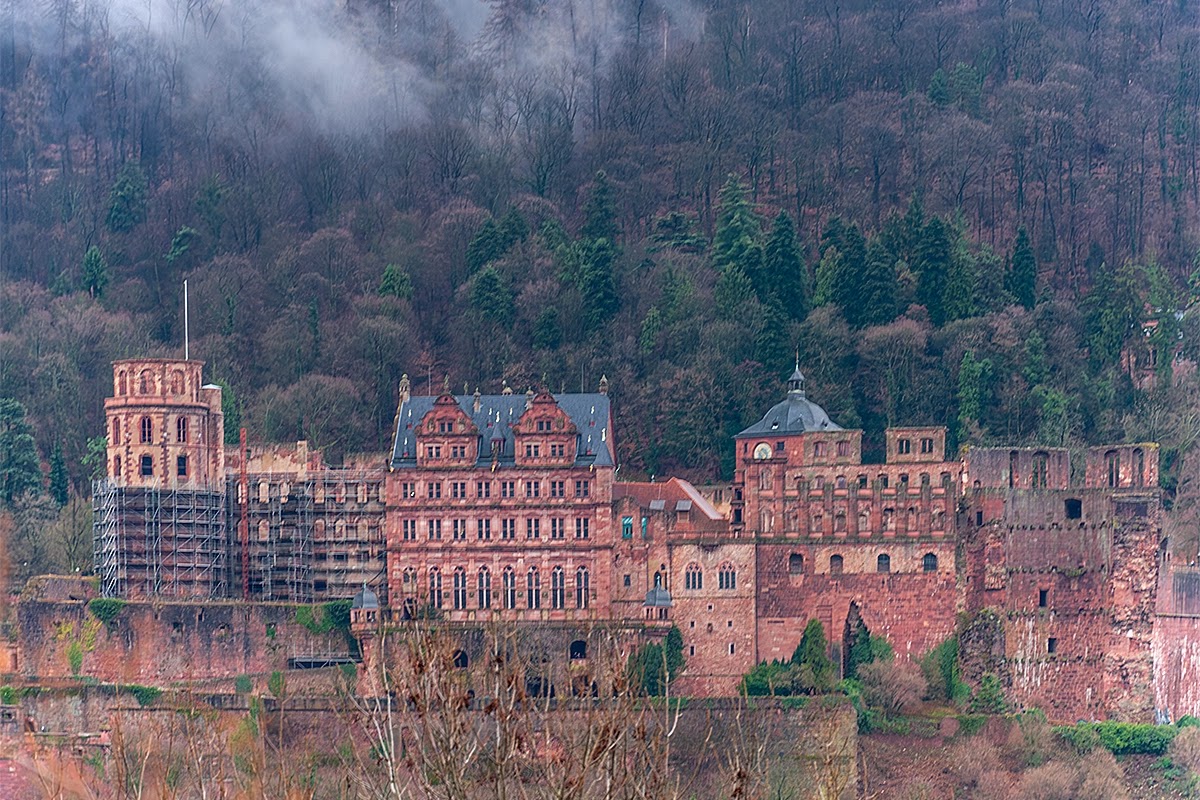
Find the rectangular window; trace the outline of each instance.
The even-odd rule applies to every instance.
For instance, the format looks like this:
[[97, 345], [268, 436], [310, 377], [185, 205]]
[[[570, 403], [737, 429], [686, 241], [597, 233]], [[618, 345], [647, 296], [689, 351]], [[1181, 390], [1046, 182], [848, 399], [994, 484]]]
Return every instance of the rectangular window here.
[[502, 519], [502, 540], [515, 540], [516, 523], [516, 519]]
[[531, 459], [540, 457], [540, 445], [536, 444], [525, 444], [525, 456], [527, 459]]
[[417, 520], [405, 519], [402, 524], [403, 538], [404, 541], [415, 541], [417, 537], [416, 528], [417, 530]]
[[455, 499], [463, 499], [467, 498], [467, 482], [456, 482], [451, 482], [451, 496]]
[[501, 497], [507, 499], [515, 497], [515, 481], [506, 480], [501, 482]]
[[177, 457], [177, 477], [187, 477], [188, 471], [188, 460], [186, 455], [181, 455]]
[[590, 496], [590, 480], [575, 480], [575, 497], [585, 498]]
[[427, 520], [428, 540], [442, 540], [442, 535], [441, 520]]
[[631, 587], [631, 575], [626, 573], [623, 577], [623, 587]]
[[442, 496], [442, 486], [441, 482], [431, 481], [427, 485], [427, 495], [429, 499], [440, 499]]
[[837, 457], [846, 457], [850, 455], [850, 443], [844, 440], [836, 443]]
[[1047, 641], [1047, 653], [1052, 654], [1056, 653], [1057, 649], [1057, 638], [1053, 637], [1049, 637]]
[[140, 474], [144, 477], [149, 477], [153, 475], [153, 458], [149, 455], [142, 455], [140, 462]]
[[577, 518], [575, 521], [575, 539], [588, 539], [590, 531], [590, 520], [587, 518]]
[[922, 454], [932, 454], [934, 451], [934, 440], [931, 438], [922, 438], [920, 448]]
[[465, 541], [467, 537], [467, 521], [464, 519], [454, 519], [452, 525], [453, 541]]
[[489, 499], [491, 495], [491, 481], [477, 481], [477, 497], [481, 499]]
[[551, 421], [547, 419], [541, 419], [536, 421], [536, 428], [537, 432], [547, 432], [551, 430]]
[[623, 539], [631, 539], [633, 534], [633, 517], [629, 516], [622, 517], [621, 530], [621, 535]]
[[438, 432], [443, 434], [453, 433], [453, 422], [448, 420], [440, 420], [438, 423]]
[[551, 518], [551, 540], [563, 540], [565, 537], [565, 520], [558, 518]]
[[1046, 608], [1048, 605], [1048, 590], [1044, 589], [1039, 589], [1039, 600], [1038, 604], [1040, 608]]
[[561, 498], [565, 497], [565, 481], [559, 480], [554, 480], [550, 482], [550, 497], [555, 498]]
[[815, 458], [823, 458], [826, 454], [826, 443], [818, 441], [813, 444], [813, 454]]
[[426, 445], [426, 457], [429, 459], [441, 459], [441, 445]]
[[540, 539], [540, 519], [526, 519], [526, 539]]
[[540, 481], [526, 481], [524, 486], [525, 496], [527, 498], [536, 498], [540, 496]]
[[561, 443], [555, 443], [550, 445], [550, 456], [554, 458], [561, 458], [565, 457], [565, 445]]
[[467, 449], [465, 445], [453, 445], [451, 448], [451, 459], [460, 460], [467, 458]]
[[[401, 496], [404, 498], [416, 498], [416, 482], [402, 482]], [[322, 500], [323, 498], [323, 492], [322, 494]]]
[[480, 519], [477, 523], [477, 539], [486, 541], [491, 539], [491, 530], [490, 519]]

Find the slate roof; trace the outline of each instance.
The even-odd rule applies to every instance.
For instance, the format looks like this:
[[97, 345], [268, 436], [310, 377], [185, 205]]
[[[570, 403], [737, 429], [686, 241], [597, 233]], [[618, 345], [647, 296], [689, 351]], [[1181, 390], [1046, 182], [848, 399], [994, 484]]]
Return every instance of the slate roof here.
[[[554, 395], [556, 403], [570, 418], [578, 431], [576, 466], [615, 466], [608, 395], [600, 393], [566, 393]], [[502, 447], [499, 462], [501, 466], [513, 464], [515, 448], [512, 428], [526, 410], [527, 394], [483, 395], [479, 397], [480, 411], [474, 412], [475, 395], [461, 395], [454, 398], [462, 411], [470, 418], [481, 433], [478, 466], [489, 466], [492, 462], [492, 440], [501, 439]], [[390, 465], [393, 469], [416, 468], [416, 441], [415, 428], [437, 399], [433, 396], [409, 397], [400, 409]]]
[[737, 434], [735, 438], [742, 438], [813, 432], [842, 430], [841, 426], [831, 421], [827, 413], [818, 405], [807, 399], [803, 386], [804, 378], [798, 366], [788, 382], [788, 393], [786, 399], [772, 407], [760, 421]]

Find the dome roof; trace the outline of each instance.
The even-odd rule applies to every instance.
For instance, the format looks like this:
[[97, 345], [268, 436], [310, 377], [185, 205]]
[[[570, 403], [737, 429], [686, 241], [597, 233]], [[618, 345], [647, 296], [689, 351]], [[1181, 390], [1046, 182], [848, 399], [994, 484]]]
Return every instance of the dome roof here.
[[747, 437], [765, 435], [796, 434], [810, 432], [843, 430], [840, 426], [831, 421], [824, 409], [807, 399], [804, 389], [804, 378], [798, 366], [788, 382], [788, 393], [785, 399], [771, 408], [761, 420], [739, 433], [737, 437]]
[[378, 597], [368, 586], [364, 584], [362, 590], [356, 594], [352, 600], [352, 608], [372, 610], [380, 608]]

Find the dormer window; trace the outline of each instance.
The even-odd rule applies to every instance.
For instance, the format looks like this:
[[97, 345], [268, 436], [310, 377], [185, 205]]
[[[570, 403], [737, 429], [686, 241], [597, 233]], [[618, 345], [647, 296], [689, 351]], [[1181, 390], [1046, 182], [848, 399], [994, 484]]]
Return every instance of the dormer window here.
[[540, 419], [536, 421], [536, 432], [549, 432], [552, 427], [552, 422], [548, 419]]
[[449, 420], [438, 420], [438, 433], [443, 434], [448, 434], [453, 433], [453, 421]]

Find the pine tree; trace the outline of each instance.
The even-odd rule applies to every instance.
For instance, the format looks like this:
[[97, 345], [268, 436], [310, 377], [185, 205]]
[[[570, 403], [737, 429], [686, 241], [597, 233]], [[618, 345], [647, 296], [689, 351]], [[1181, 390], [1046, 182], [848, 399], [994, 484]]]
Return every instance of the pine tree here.
[[32, 428], [26, 418], [25, 408], [17, 400], [10, 398], [0, 398], [0, 501], [11, 508], [15, 501], [42, 487], [42, 473]]
[[561, 342], [561, 333], [558, 309], [553, 306], [549, 306], [541, 311], [534, 323], [532, 344], [536, 348], [546, 350], [554, 350], [558, 348]]
[[1032, 310], [1036, 300], [1036, 280], [1037, 266], [1035, 256], [1026, 230], [1023, 225], [1018, 231], [1010, 261], [1005, 287], [1024, 308]]
[[615, 244], [618, 234], [616, 219], [616, 209], [612, 188], [604, 171], [598, 171], [594, 179], [592, 189], [584, 209], [584, 223], [580, 231], [580, 238], [593, 240], [606, 239]]
[[946, 106], [953, 100], [949, 80], [943, 69], [939, 68], [932, 75], [928, 90], [928, 96], [931, 102], [939, 106]]
[[861, 313], [861, 300], [859, 293], [865, 276], [867, 255], [865, 240], [858, 226], [855, 224], [846, 229], [841, 250], [841, 263], [838, 278], [830, 288], [833, 302], [839, 307], [844, 318], [854, 324]]
[[847, 320], [859, 327], [887, 324], [895, 319], [898, 313], [897, 304], [897, 278], [892, 254], [877, 236], [868, 247], [865, 268], [858, 289], [858, 300], [853, 318]]
[[62, 451], [61, 444], [56, 444], [52, 453], [50, 463], [50, 494], [52, 498], [60, 507], [65, 506], [69, 498], [69, 479]]
[[962, 443], [967, 441], [973, 425], [979, 423], [986, 404], [987, 385], [990, 379], [992, 368], [990, 359], [977, 360], [972, 350], [967, 350], [961, 359], [958, 376], [959, 424], [958, 442]]
[[100, 297], [109, 281], [108, 266], [101, 252], [97, 246], [93, 245], [88, 248], [83, 259], [82, 270], [83, 285], [92, 297]]
[[781, 210], [774, 221], [771, 233], [763, 254], [763, 274], [767, 285], [773, 288], [772, 295], [789, 318], [797, 320], [804, 318], [808, 312], [808, 279], [807, 270], [798, 251], [792, 218], [785, 212]]
[[411, 278], [405, 270], [396, 264], [388, 264], [385, 268], [378, 291], [379, 296], [390, 296], [405, 300], [410, 300], [414, 291]]
[[834, 302], [837, 287], [843, 280], [843, 261], [841, 253], [837, 246], [831, 246], [825, 249], [816, 271], [816, 284], [813, 301], [815, 307], [826, 305]]
[[145, 220], [147, 211], [147, 183], [145, 175], [136, 161], [128, 161], [121, 169], [110, 192], [107, 222], [109, 229], [116, 233], [128, 232]]
[[947, 278], [942, 300], [944, 322], [967, 318], [975, 314], [978, 279], [975, 258], [964, 240], [960, 239], [952, 247], [951, 269]]
[[944, 300], [947, 286], [953, 266], [953, 255], [950, 237], [945, 224], [940, 218], [934, 217], [925, 227], [917, 248], [917, 258], [914, 266], [918, 279], [917, 300], [925, 306], [934, 325], [941, 326], [946, 320]]
[[619, 310], [620, 300], [616, 286], [615, 263], [619, 255], [618, 249], [609, 239], [602, 238], [580, 243], [581, 251], [578, 266], [577, 282], [584, 302], [583, 318], [585, 329], [590, 332], [598, 331]]
[[828, 655], [828, 646], [824, 630], [820, 621], [814, 618], [807, 623], [800, 642], [792, 655], [791, 662], [798, 666], [807, 666], [811, 669], [815, 685], [819, 688], [832, 683], [833, 667]]
[[729, 320], [736, 320], [741, 318], [741, 313], [747, 304], [754, 299], [753, 285], [744, 271], [738, 266], [734, 265], [724, 270], [718, 278], [714, 292], [714, 300], [716, 312], [721, 318]]
[[530, 232], [529, 225], [519, 210], [514, 206], [510, 206], [498, 226], [505, 251], [526, 239]]
[[469, 273], [474, 274], [487, 265], [503, 256], [507, 248], [504, 238], [494, 220], [489, 217], [481, 226], [469, 243], [466, 254], [466, 262]]
[[470, 298], [472, 303], [486, 319], [499, 323], [504, 323], [510, 318], [512, 311], [512, 294], [504, 278], [495, 267], [489, 266], [479, 272], [475, 277], [470, 290]]
[[225, 445], [238, 445], [240, 441], [241, 417], [241, 405], [234, 390], [230, 384], [218, 378], [214, 379], [214, 383], [222, 388], [223, 437]]
[[757, 218], [745, 196], [745, 188], [736, 177], [731, 175], [719, 193], [720, 208], [717, 220], [711, 252], [713, 266], [720, 272], [737, 265], [751, 279], [757, 292], [761, 285], [762, 254], [758, 244], [760, 229]]
[[835, 247], [840, 250], [844, 249], [845, 244], [844, 239], [847, 230], [844, 222], [839, 216], [833, 216], [828, 221], [820, 237], [819, 252], [822, 257], [830, 247]]

